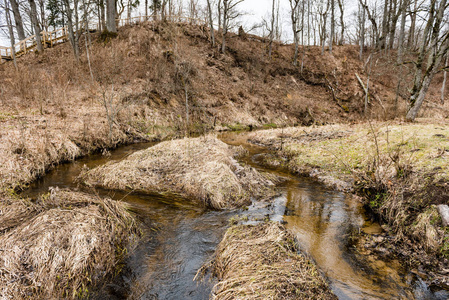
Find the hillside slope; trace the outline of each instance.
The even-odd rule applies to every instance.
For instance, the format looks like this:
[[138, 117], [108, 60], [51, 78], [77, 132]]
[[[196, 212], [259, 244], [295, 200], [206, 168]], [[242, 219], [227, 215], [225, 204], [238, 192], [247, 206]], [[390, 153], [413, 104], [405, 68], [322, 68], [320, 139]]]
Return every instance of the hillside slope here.
[[[264, 39], [250, 35], [229, 35], [228, 50], [224, 55], [209, 45], [207, 28], [184, 24], [160, 24], [148, 22], [133, 26], [121, 27], [116, 38], [92, 34], [87, 48], [81, 38], [81, 60], [76, 62], [67, 43], [46, 50], [40, 55], [31, 54], [18, 59], [19, 71], [15, 71], [12, 63], [0, 64], [0, 179], [0, 188], [16, 188], [38, 177], [54, 164], [100, 149], [105, 149], [137, 139], [157, 139], [172, 135], [184, 135], [186, 131], [200, 133], [213, 129], [238, 129], [247, 126], [274, 126], [324, 124], [355, 122], [364, 118], [363, 91], [355, 76], [356, 72], [365, 82], [369, 71], [372, 91], [369, 114], [374, 118], [387, 119], [404, 115], [406, 105], [404, 99], [395, 97], [397, 78], [408, 72], [399, 73], [385, 56], [380, 54], [372, 57], [372, 70], [367, 69], [366, 61], [358, 60], [358, 52], [355, 46], [336, 46], [332, 56], [327, 52], [322, 56], [320, 47], [309, 47], [305, 50], [303, 63], [301, 50], [299, 67], [292, 65], [293, 49], [291, 45], [275, 44], [271, 61], [267, 54], [268, 43]], [[422, 115], [445, 118], [449, 115], [448, 109], [437, 104], [439, 77], [431, 90], [428, 104]], [[401, 86], [399, 94], [406, 98], [406, 88]], [[86, 48], [90, 49], [88, 59]], [[186, 95], [188, 110], [186, 115]]]

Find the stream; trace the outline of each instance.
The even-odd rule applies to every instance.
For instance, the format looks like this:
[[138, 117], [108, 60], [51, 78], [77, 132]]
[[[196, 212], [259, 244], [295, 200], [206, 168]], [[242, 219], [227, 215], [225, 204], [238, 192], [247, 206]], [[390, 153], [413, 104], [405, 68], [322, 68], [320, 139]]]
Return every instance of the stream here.
[[[376, 258], [363, 256], [349, 242], [351, 233], [361, 230], [371, 233], [381, 233], [380, 225], [368, 221], [360, 202], [349, 195], [329, 189], [312, 179], [294, 176], [282, 170], [264, 167], [257, 161], [260, 154], [267, 153], [267, 149], [246, 143], [245, 134], [227, 133], [219, 137], [228, 144], [244, 146], [250, 154], [240, 162], [251, 165], [261, 171], [274, 173], [287, 179], [279, 187], [279, 196], [270, 204], [256, 202], [245, 210], [217, 211], [201, 207], [193, 201], [172, 195], [123, 193], [99, 190], [100, 195], [126, 201], [143, 224], [143, 237], [126, 262], [122, 273], [111, 282], [104, 285], [92, 297], [96, 299], [208, 299], [215, 281], [207, 279], [202, 282], [192, 281], [197, 271], [211, 257], [229, 225], [229, 219], [237, 217], [247, 223], [255, 223], [265, 219], [280, 221], [296, 236], [302, 249], [314, 259], [318, 266], [329, 279], [333, 292], [341, 299], [449, 299], [449, 293], [442, 291], [433, 292], [421, 281], [402, 268], [398, 261], [383, 261]], [[112, 160], [119, 160], [134, 152], [154, 145], [153, 142], [120, 147], [108, 155], [94, 154], [70, 163], [60, 165], [43, 177], [33, 183], [24, 195], [33, 198], [47, 192], [49, 187], [70, 188], [79, 188], [75, 181], [85, 164], [89, 169]]]

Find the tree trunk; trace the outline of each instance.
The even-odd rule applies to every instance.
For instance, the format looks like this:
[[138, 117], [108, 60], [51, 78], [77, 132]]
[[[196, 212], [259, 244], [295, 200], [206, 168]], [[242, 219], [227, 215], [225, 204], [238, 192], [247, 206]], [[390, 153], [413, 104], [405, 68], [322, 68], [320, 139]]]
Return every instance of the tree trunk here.
[[41, 28], [40, 30], [39, 22], [37, 16], [37, 11], [36, 7], [35, 0], [28, 0], [30, 7], [30, 11], [31, 21], [34, 29], [36, 40], [36, 45], [38, 53], [43, 51], [43, 47], [40, 32], [41, 34]]
[[372, 15], [366, 3], [366, 0], [359, 0], [359, 2], [365, 11], [368, 18], [372, 25], [373, 35], [373, 43], [375, 46], [375, 48], [380, 48], [380, 44], [381, 44], [380, 40], [378, 27], [375, 16]]
[[148, 0], [145, 0], [145, 20], [148, 20]]
[[116, 13], [115, 0], [105, 0], [107, 1], [106, 6], [107, 22], [106, 26], [108, 31], [111, 32], [115, 33], [117, 32], [116, 21]]
[[[449, 32], [447, 31], [441, 36], [441, 30], [444, 26], [443, 19], [448, 13], [447, 0], [441, 0], [437, 9], [437, 1], [432, 1], [428, 15], [427, 22], [423, 34], [417, 61], [415, 64], [416, 68], [414, 83], [410, 100], [410, 106], [406, 118], [409, 121], [414, 121], [421, 107], [424, 100], [432, 79], [439, 70], [442, 63], [443, 57], [449, 50]], [[425, 70], [423, 72], [423, 62], [427, 55], [427, 62]]]
[[392, 0], [392, 8], [390, 12], [391, 16], [390, 21], [390, 27], [389, 25], [390, 30], [389, 43], [389, 48], [392, 49], [393, 49], [395, 39], [394, 39], [396, 31], [396, 25], [400, 15], [401, 17], [401, 11], [400, 7], [398, 10], [398, 0]]
[[408, 6], [408, 0], [402, 0], [401, 11], [401, 22], [399, 35], [398, 42], [398, 52], [397, 63], [400, 64], [402, 63], [402, 59], [404, 47], [405, 26], [406, 20], [406, 10]]
[[222, 0], [219, 0], [218, 3], [217, 10], [218, 8], [218, 25], [219, 25], [218, 29], [219, 33], [222, 33], [222, 4], [221, 6]]
[[[441, 104], [444, 104], [445, 93], [447, 78], [447, 71], [444, 71], [443, 80], [441, 91]], [[449, 66], [449, 54], [446, 54], [446, 67]]]
[[72, 46], [72, 49], [75, 57], [78, 62], [79, 59], [78, 52], [76, 48], [77, 48], [77, 46], [75, 34], [73, 28], [73, 21], [72, 10], [70, 9], [70, 5], [69, 0], [64, 0], [64, 4], [65, 8], [66, 11], [69, 35], [69, 39]]
[[361, 61], [363, 58], [363, 54], [365, 43], [365, 11], [363, 7], [360, 7], [361, 9], [359, 13], [361, 14], [360, 19], [360, 48], [359, 55]]
[[12, 23], [10, 16], [8, 1], [5, 1], [5, 9], [7, 25], [10, 39], [11, 47], [11, 57], [12, 57], [15, 69], [18, 70], [18, 67], [16, 59], [15, 48], [15, 40], [13, 28]]
[[425, 77], [420, 88], [416, 93], [412, 95], [410, 101], [411, 99], [412, 104], [410, 108], [407, 113], [406, 118], [407, 121], [413, 121], [415, 120], [424, 100], [432, 79], [433, 79], [433, 75], [426, 76]]
[[15, 0], [10, 0], [11, 6], [13, 12], [15, 23], [15, 25], [19, 40], [23, 40], [26, 38], [24, 29], [23, 24], [22, 18], [20, 13], [19, 6], [18, 2]]
[[335, 0], [328, 0], [331, 1], [331, 26], [329, 42], [329, 51], [331, 55], [332, 53], [332, 48], [334, 40], [335, 30]]
[[214, 33], [213, 18], [211, 5], [210, 1], [212, 0], [207, 0], [207, 6], [209, 19], [210, 27], [210, 32], [212, 47], [215, 47], [215, 38]]
[[344, 0], [338, 0], [339, 10], [340, 8], [340, 13], [341, 31], [341, 35], [339, 43], [339, 45], [343, 45], [344, 39], [344, 33], [345, 29], [344, 20]]
[[275, 0], [272, 0], [272, 7], [271, 24], [270, 33], [269, 40], [270, 38], [269, 47], [269, 58], [271, 61], [272, 52], [272, 48], [274, 37], [274, 32], [275, 14]]
[[299, 10], [298, 12], [299, 6], [299, 0], [289, 0], [291, 9], [290, 14], [292, 25], [292, 31], [294, 39], [295, 48], [294, 59], [293, 63], [296, 67], [297, 63], [298, 54], [299, 34], [298, 36], [299, 31], [298, 27], [299, 17]]
[[386, 39], [388, 31], [389, 14], [388, 9], [389, 4], [389, 0], [384, 0], [384, 8], [382, 22], [382, 34], [380, 38], [380, 42], [379, 47], [380, 49], [384, 49], [386, 46]]
[[222, 28], [223, 32], [222, 37], [222, 43], [221, 52], [224, 53], [226, 48], [226, 42], [227, 26], [227, 21], [228, 15], [227, 17], [228, 11], [228, 1], [230, 0], [223, 0], [223, 23]]
[[411, 10], [410, 17], [411, 15], [411, 20], [408, 39], [407, 45], [407, 48], [410, 50], [414, 49], [415, 42], [415, 32], [416, 24], [417, 10], [418, 0], [415, 0], [414, 3], [414, 8], [412, 12]]

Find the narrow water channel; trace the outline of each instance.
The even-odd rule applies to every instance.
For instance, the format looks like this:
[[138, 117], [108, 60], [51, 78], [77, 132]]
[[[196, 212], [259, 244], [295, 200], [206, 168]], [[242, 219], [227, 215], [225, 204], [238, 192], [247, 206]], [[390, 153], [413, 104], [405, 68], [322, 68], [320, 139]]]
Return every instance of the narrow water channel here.
[[[253, 165], [261, 171], [273, 172], [287, 179], [279, 188], [279, 195], [271, 204], [255, 203], [246, 210], [216, 211], [200, 207], [191, 200], [171, 195], [155, 195], [128, 194], [117, 192], [99, 191], [100, 195], [125, 200], [144, 225], [143, 238], [126, 262], [123, 274], [119, 275], [112, 283], [106, 284], [94, 297], [99, 299], [208, 299], [214, 282], [206, 280], [200, 283], [192, 281], [198, 268], [210, 258], [228, 226], [230, 217], [239, 216], [246, 222], [253, 223], [268, 218], [286, 223], [286, 227], [294, 233], [303, 248], [316, 262], [318, 266], [330, 280], [333, 291], [341, 299], [439, 299], [447, 299], [448, 294], [434, 294], [419, 282], [415, 282], [411, 276], [394, 261], [385, 262], [371, 257], [367, 258], [357, 254], [356, 250], [350, 247], [349, 240], [351, 232], [362, 230], [379, 230], [366, 220], [360, 203], [349, 196], [326, 188], [321, 184], [306, 178], [300, 178], [279, 170], [269, 169], [258, 164], [257, 156], [268, 150], [246, 144], [244, 135], [227, 134], [220, 137], [229, 144], [242, 145], [249, 151], [249, 155], [241, 162]], [[47, 175], [31, 185], [30, 189], [25, 192], [26, 196], [35, 197], [46, 192], [50, 186], [65, 188], [76, 188], [75, 179], [85, 165], [91, 168], [105, 163], [110, 160], [119, 160], [136, 151], [153, 145], [148, 143], [123, 147], [114, 151], [108, 156], [92, 155], [72, 163], [60, 165]]]

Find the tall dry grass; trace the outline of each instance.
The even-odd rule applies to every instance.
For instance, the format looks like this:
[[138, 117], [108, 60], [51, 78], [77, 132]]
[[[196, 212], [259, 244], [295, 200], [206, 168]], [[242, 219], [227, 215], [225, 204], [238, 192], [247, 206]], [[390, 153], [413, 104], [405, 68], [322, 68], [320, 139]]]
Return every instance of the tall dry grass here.
[[219, 282], [215, 285], [212, 291], [211, 299], [295, 299], [337, 299], [322, 276], [317, 269], [314, 263], [299, 251], [293, 236], [281, 225], [277, 223], [272, 222], [255, 225], [240, 225], [229, 228], [223, 239], [219, 244], [212, 262], [199, 271], [199, 275], [207, 270], [203, 269], [210, 269]]
[[0, 299], [36, 299], [87, 298], [95, 285], [119, 270], [120, 263], [127, 253], [138, 233], [134, 219], [127, 211], [123, 203], [107, 199], [100, 199], [93, 196], [77, 192], [53, 190], [49, 195], [43, 197], [36, 203], [21, 201], [0, 201], [0, 223], [2, 227], [0, 233], [1, 254], [0, 263]]
[[111, 162], [88, 171], [80, 176], [82, 181], [88, 185], [102, 188], [148, 192], [156, 191], [178, 193], [190, 198], [196, 199], [208, 206], [218, 209], [239, 207], [250, 204], [252, 199], [268, 198], [274, 194], [272, 178], [268, 175], [262, 174], [253, 168], [241, 165], [234, 159], [242, 154], [243, 148], [230, 146], [210, 135], [198, 138], [188, 138], [163, 142], [150, 148], [133, 153], [124, 160]]

